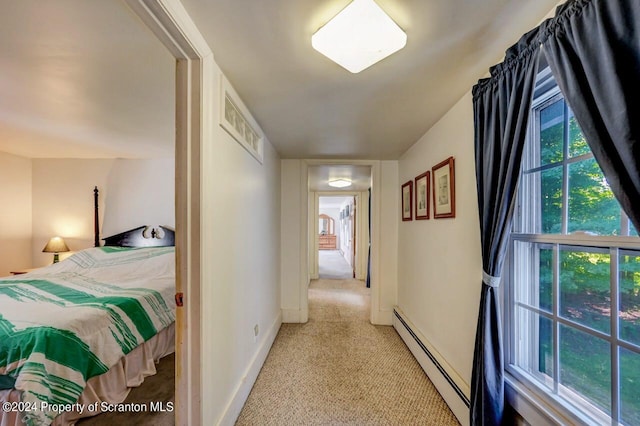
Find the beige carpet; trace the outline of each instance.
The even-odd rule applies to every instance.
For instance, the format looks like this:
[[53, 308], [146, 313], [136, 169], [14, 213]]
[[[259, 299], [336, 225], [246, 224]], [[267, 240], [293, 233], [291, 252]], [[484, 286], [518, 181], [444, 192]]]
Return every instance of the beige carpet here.
[[319, 268], [319, 278], [324, 279], [351, 279], [353, 276], [353, 270], [341, 253], [337, 250], [318, 250]]
[[369, 323], [370, 292], [360, 280], [317, 280], [312, 282], [309, 292], [309, 322], [305, 324], [283, 324], [249, 397], [237, 421], [238, 425], [458, 425], [456, 419], [393, 328], [388, 326], [374, 326]]

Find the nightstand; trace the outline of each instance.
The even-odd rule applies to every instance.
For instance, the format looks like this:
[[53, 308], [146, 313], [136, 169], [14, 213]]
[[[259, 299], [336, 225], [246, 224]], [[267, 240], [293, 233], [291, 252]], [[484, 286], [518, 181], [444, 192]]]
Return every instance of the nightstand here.
[[27, 273], [35, 270], [39, 268], [25, 268], [27, 269], [23, 269], [12, 271], [9, 272], [13, 275], [19, 275]]

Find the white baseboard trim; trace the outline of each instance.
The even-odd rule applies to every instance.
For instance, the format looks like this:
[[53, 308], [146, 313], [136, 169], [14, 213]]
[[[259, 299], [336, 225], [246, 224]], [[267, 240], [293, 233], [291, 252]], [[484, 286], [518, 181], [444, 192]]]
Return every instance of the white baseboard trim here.
[[232, 426], [236, 421], [246, 401], [276, 337], [282, 323], [282, 315], [280, 312], [260, 343], [260, 346], [251, 361], [244, 375], [236, 389], [231, 400], [227, 406], [218, 424], [225, 426], [227, 425]]
[[417, 329], [398, 307], [395, 307], [393, 317], [393, 326], [414, 356], [456, 417], [462, 425], [469, 425], [469, 398], [470, 390], [469, 386]]

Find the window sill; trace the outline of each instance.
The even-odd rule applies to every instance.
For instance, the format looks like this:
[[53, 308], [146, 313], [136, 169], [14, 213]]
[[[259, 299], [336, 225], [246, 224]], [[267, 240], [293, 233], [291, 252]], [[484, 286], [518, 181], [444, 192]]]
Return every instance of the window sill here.
[[529, 425], [592, 425], [597, 426], [598, 424], [575, 413], [563, 406], [545, 398], [541, 398], [531, 387], [519, 380], [512, 374], [505, 372], [505, 395], [508, 402]]

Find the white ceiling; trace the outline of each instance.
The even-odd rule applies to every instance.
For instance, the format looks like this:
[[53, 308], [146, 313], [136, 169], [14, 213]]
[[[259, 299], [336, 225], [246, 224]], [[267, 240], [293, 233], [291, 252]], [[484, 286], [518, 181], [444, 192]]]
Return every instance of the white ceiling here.
[[[181, 0], [214, 52], [215, 59], [283, 158], [396, 159], [423, 134], [503, 55], [504, 49], [539, 22], [558, 0], [376, 0], [408, 34], [406, 48], [359, 74], [352, 74], [311, 49], [310, 35], [348, 4], [349, 0], [263, 0], [257, 1], [217, 0]], [[0, 150], [29, 157], [157, 157], [173, 155], [174, 121], [174, 59], [121, 1], [53, 0], [0, 0]]]
[[0, 151], [28, 157], [108, 158], [119, 157], [170, 157], [174, 155], [174, 102], [175, 60], [155, 37], [121, 1], [51, 0], [5, 0], [1, 2], [0, 25], [0, 137]]
[[284, 158], [328, 158], [397, 159], [452, 107], [492, 65], [500, 60], [506, 48], [539, 22], [558, 0], [375, 0], [406, 32], [409, 39], [404, 49], [358, 74], [351, 74], [311, 48], [311, 35], [348, 4], [350, 0], [267, 0], [239, 2], [235, 0], [181, 0], [211, 47], [217, 62], [279, 152]]

